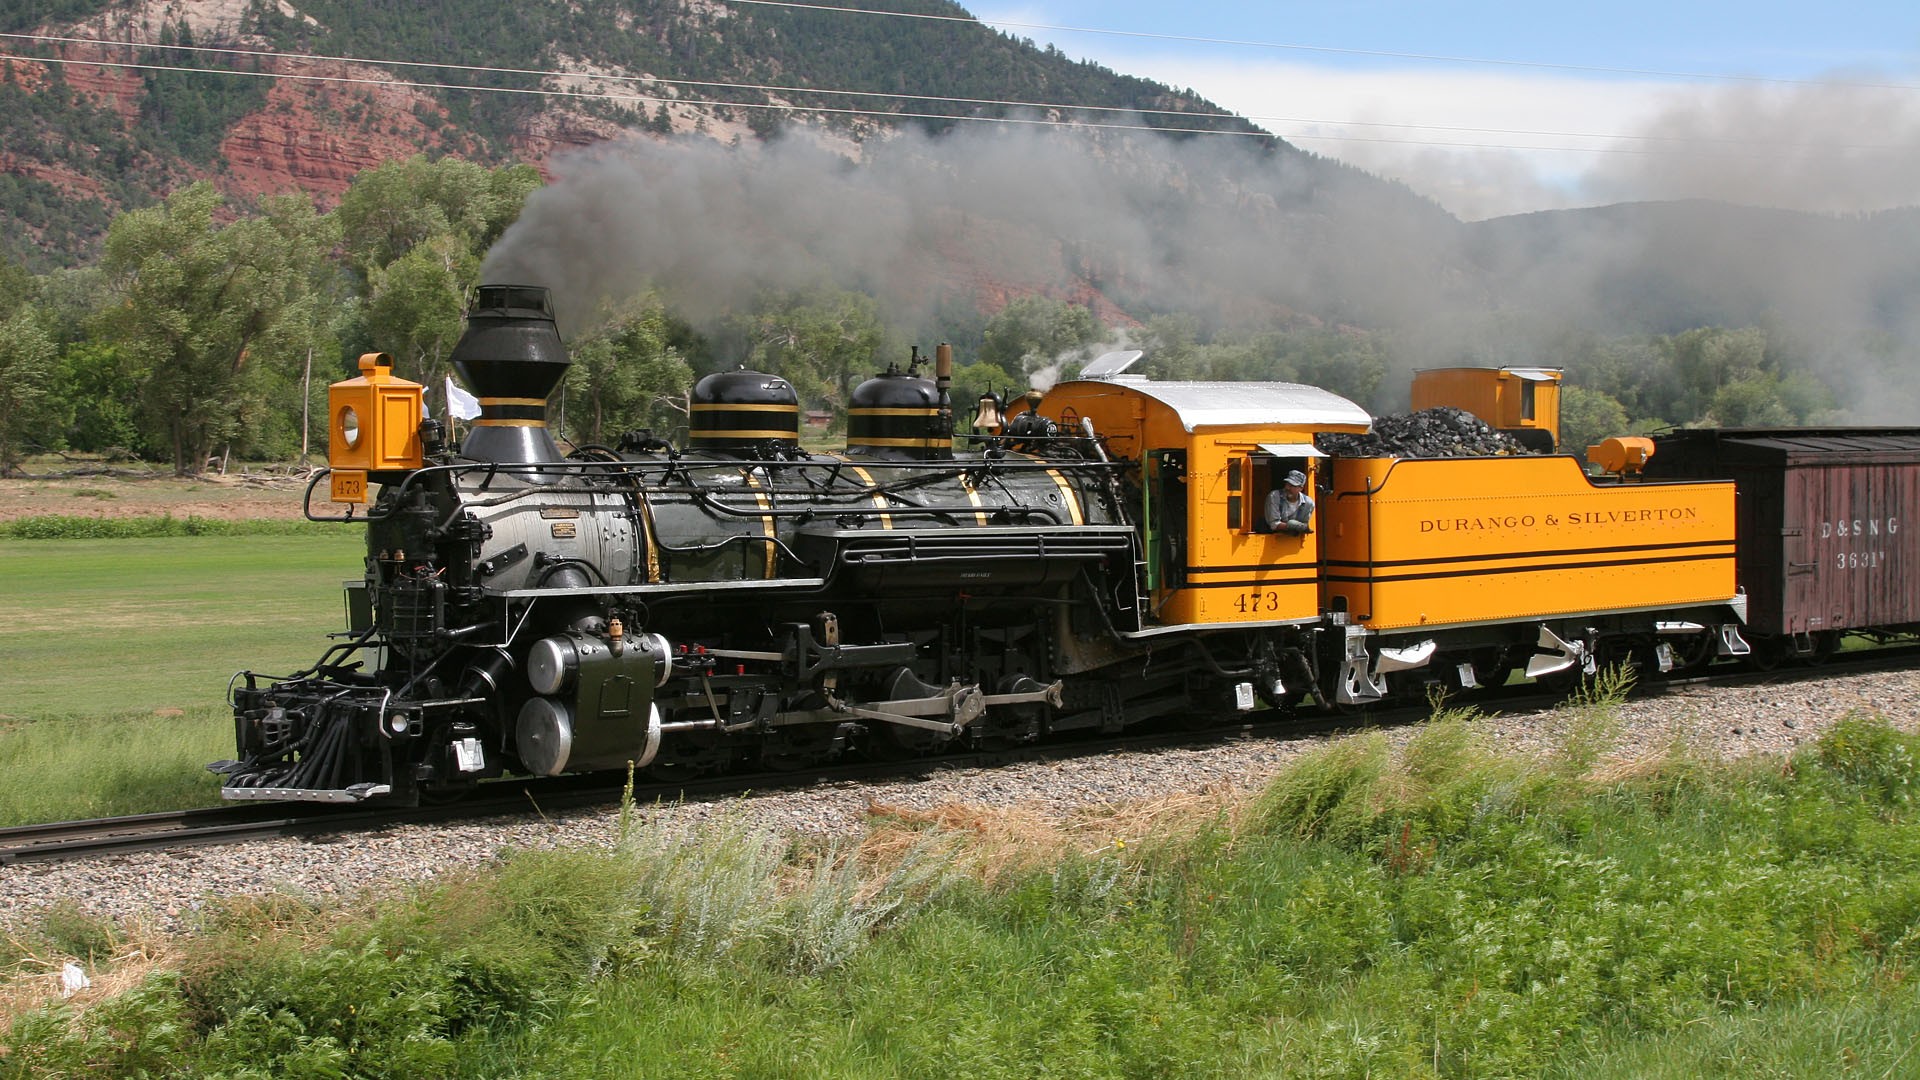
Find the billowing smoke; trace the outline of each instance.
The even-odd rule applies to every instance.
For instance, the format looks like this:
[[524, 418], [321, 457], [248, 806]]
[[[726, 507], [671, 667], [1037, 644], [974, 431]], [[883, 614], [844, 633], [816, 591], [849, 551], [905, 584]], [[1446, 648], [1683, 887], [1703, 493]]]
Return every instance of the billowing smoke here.
[[[1405, 188], [1266, 139], [1156, 136], [977, 124], [937, 137], [909, 132], [837, 150], [806, 134], [728, 147], [708, 139], [624, 140], [552, 162], [554, 175], [487, 258], [483, 279], [553, 288], [564, 334], [584, 330], [600, 306], [650, 287], [699, 324], [751, 308], [758, 293], [832, 287], [871, 293], [895, 329], [917, 334], [940, 312], [1034, 292], [1085, 304], [1108, 325], [1175, 311], [1195, 315], [1202, 333], [1320, 325], [1390, 332], [1394, 362], [1375, 407], [1392, 408], [1413, 366], [1568, 362], [1561, 349], [1581, 336], [1677, 332], [1697, 325], [1766, 326], [1790, 337], [1857, 420], [1910, 419], [1920, 395], [1906, 359], [1920, 336], [1920, 210], [1852, 217], [1696, 201], [1549, 212], [1465, 224]], [[1913, 126], [1888, 105], [1860, 124], [1837, 127], [1840, 98], [1749, 91], [1663, 121], [1671, 137], [1701, 140], [1700, 163], [1619, 154], [1592, 183], [1670, 194], [1833, 208], [1877, 196], [1911, 205], [1920, 189], [1911, 156], [1879, 150], [1852, 182], [1826, 187], [1813, 162], [1785, 154], [1775, 169], [1708, 165], [1754, 112], [1835, 138], [1838, 156], [1913, 143]]]
[[1826, 213], [1860, 213], [1913, 205], [1920, 200], [1920, 98], [1911, 86], [1886, 85], [1864, 77], [1812, 83], [1742, 85], [1675, 94], [1664, 108], [1633, 137], [1600, 156], [1581, 184], [1584, 193], [1597, 202], [1710, 199], [1745, 205]]
[[[599, 302], [652, 286], [695, 321], [743, 308], [759, 292], [829, 285], [872, 293], [898, 325], [910, 327], [946, 303], [974, 303], [986, 286], [1013, 294], [1039, 292], [1086, 304], [1104, 321], [1162, 311], [1208, 311], [1223, 321], [1269, 322], [1295, 311], [1340, 314], [1343, 308], [1395, 309], [1411, 298], [1430, 303], [1433, 273], [1400, 245], [1399, 218], [1442, 233], [1458, 223], [1401, 189], [1266, 140], [1074, 133], [977, 124], [937, 138], [910, 132], [864, 144], [858, 164], [805, 135], [729, 147], [704, 139], [620, 141], [553, 162], [554, 182], [533, 195], [521, 217], [487, 257], [484, 280], [545, 285], [554, 290], [564, 333], [588, 319]], [[1383, 207], [1381, 231], [1340, 236], [1333, 223], [1366, 201]]]

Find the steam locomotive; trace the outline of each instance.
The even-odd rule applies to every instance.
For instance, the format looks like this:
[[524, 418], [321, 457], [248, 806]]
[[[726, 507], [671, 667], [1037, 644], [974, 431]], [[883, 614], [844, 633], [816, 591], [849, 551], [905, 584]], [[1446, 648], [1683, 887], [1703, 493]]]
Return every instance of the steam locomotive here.
[[[949, 350], [869, 379], [852, 394], [845, 452], [805, 452], [794, 388], [777, 376], [743, 369], [707, 376], [694, 387], [683, 446], [638, 433], [562, 455], [547, 427], [547, 400], [569, 364], [543, 288], [490, 284], [479, 289], [452, 362], [482, 408], [458, 450], [383, 354], [361, 358], [361, 376], [331, 388], [329, 496], [366, 528], [365, 575], [347, 587], [347, 626], [312, 668], [284, 677], [242, 671], [230, 686], [238, 759], [214, 764], [227, 799], [408, 802], [456, 794], [487, 777], [635, 768], [665, 780], [743, 767], [792, 768], [849, 755], [919, 755], [954, 746], [1012, 746], [1075, 730], [1115, 731], [1156, 720], [1199, 722], [1260, 707], [1357, 706], [1439, 682], [1461, 690], [1502, 682], [1518, 667], [1539, 678], [1622, 660], [1668, 669], [1744, 653], [1745, 597], [1736, 582], [1734, 484], [1721, 479], [1590, 478], [1571, 457], [1327, 458], [1315, 436], [1368, 431], [1370, 415], [1334, 393], [1290, 383], [1158, 383], [1097, 366], [1015, 417], [984, 415], [956, 451]], [[1261, 512], [1267, 490], [1297, 469], [1320, 495], [1317, 521], [1306, 534], [1268, 532]]]

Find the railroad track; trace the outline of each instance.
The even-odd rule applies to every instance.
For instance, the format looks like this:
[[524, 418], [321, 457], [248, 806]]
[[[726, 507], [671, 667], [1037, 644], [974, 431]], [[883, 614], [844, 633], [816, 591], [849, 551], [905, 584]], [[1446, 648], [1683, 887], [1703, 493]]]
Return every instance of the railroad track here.
[[[121, 853], [234, 843], [280, 837], [306, 837], [369, 832], [406, 825], [544, 813], [617, 804], [627, 794], [624, 780], [598, 776], [490, 782], [456, 803], [407, 808], [291, 803], [247, 803], [204, 809], [0, 828], [0, 865], [106, 856]], [[1087, 738], [1037, 746], [959, 752], [897, 761], [862, 761], [775, 772], [738, 773], [676, 782], [638, 782], [631, 791], [637, 805], [687, 800], [702, 801], [758, 791], [791, 790], [835, 783], [873, 783], [947, 771], [1212, 745], [1240, 739], [1306, 738], [1369, 727], [1389, 727], [1423, 720], [1429, 712], [1425, 703], [1380, 707], [1360, 713], [1265, 719], [1269, 712], [1203, 728]], [[1920, 648], [1906, 646], [1847, 654], [1817, 666], [1787, 666], [1768, 671], [1734, 671], [1647, 682], [1636, 692], [1658, 694], [1689, 686], [1743, 686], [1792, 683], [1814, 678], [1882, 671], [1920, 664]], [[1549, 709], [1563, 699], [1530, 683], [1476, 695], [1470, 702], [1487, 713]]]

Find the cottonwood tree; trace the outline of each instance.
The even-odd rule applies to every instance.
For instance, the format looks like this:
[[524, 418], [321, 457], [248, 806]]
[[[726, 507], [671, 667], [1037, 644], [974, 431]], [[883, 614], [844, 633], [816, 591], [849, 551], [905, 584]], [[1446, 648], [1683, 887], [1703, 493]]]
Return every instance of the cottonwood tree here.
[[1642, 433], [1632, 429], [1627, 411], [1620, 402], [1605, 392], [1580, 386], [1563, 384], [1560, 392], [1559, 415], [1559, 451], [1584, 456], [1587, 448], [1611, 437]]
[[367, 330], [376, 348], [394, 355], [400, 372], [431, 387], [441, 386], [448, 370], [447, 357], [463, 331], [465, 307], [478, 280], [485, 252], [517, 217], [528, 195], [540, 186], [539, 174], [530, 165], [495, 169], [452, 159], [433, 161], [417, 156], [360, 173], [335, 211], [349, 265], [365, 286]]
[[418, 155], [403, 161], [390, 162], [358, 174], [343, 196], [335, 214], [341, 225], [344, 249], [353, 268], [365, 279], [436, 237], [454, 237], [468, 252], [481, 256], [517, 217], [528, 195], [542, 185], [537, 170], [527, 164], [496, 169], [450, 158], [433, 161]]
[[1053, 363], [1096, 340], [1098, 332], [1091, 312], [1084, 306], [1041, 296], [1015, 298], [987, 321], [978, 361], [996, 364], [1009, 371], [1029, 372]]
[[735, 321], [735, 329], [747, 339], [747, 366], [781, 375], [793, 384], [803, 403], [844, 408], [854, 385], [885, 367], [881, 355], [887, 336], [874, 298], [853, 292], [826, 291], [804, 294], [782, 294], [763, 297], [751, 314]]
[[367, 299], [367, 325], [375, 347], [396, 357], [397, 371], [432, 388], [441, 386], [450, 366], [447, 359], [464, 330], [465, 305], [479, 272], [479, 256], [456, 237], [441, 234], [413, 248], [398, 259], [372, 272]]
[[562, 388], [565, 415], [570, 432], [583, 442], [604, 443], [631, 429], [665, 429], [687, 415], [686, 397], [693, 380], [692, 368], [673, 343], [673, 323], [656, 295], [638, 298], [600, 326], [570, 343], [573, 362]]
[[10, 317], [0, 320], [0, 477], [16, 474], [30, 446], [57, 445], [62, 427], [60, 400], [54, 391], [58, 355], [56, 347], [31, 307], [19, 306]]
[[254, 350], [264, 345], [297, 304], [315, 273], [310, 261], [321, 257], [324, 232], [309, 203], [303, 214], [292, 198], [268, 205], [267, 214], [220, 225], [216, 219], [225, 199], [204, 181], [181, 190], [159, 205], [123, 214], [109, 229], [102, 264], [116, 288], [117, 303], [103, 316], [102, 329], [141, 380], [140, 418], [155, 443], [167, 448], [178, 476], [201, 472], [215, 449], [242, 435], [248, 415], [260, 416], [270, 371]]

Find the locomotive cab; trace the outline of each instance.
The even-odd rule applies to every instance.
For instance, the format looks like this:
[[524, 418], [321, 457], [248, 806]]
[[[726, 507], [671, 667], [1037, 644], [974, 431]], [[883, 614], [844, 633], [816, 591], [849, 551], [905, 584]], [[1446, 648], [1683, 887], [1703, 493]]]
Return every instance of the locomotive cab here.
[[1372, 418], [1353, 402], [1314, 387], [1282, 383], [1151, 382], [1134, 376], [1064, 382], [1047, 395], [1044, 406], [1064, 430], [1089, 422], [1116, 455], [1141, 462], [1137, 507], [1144, 548], [1143, 583], [1156, 631], [1187, 626], [1245, 627], [1311, 623], [1321, 617], [1318, 583], [1320, 542], [1316, 531], [1297, 534], [1271, 531], [1263, 518], [1268, 496], [1290, 472], [1303, 473], [1310, 497], [1324, 456], [1312, 443], [1316, 432], [1367, 432]]

